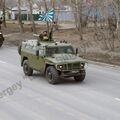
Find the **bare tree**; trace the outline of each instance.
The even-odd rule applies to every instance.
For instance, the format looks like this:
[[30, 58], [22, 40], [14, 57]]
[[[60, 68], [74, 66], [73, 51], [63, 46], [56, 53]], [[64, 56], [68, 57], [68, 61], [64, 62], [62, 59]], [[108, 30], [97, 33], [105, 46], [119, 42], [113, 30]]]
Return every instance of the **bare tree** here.
[[22, 20], [21, 13], [21, 0], [18, 0], [18, 19], [20, 31], [22, 34], [24, 31]]
[[120, 0], [114, 0], [112, 1], [115, 7], [117, 12], [118, 12], [117, 23], [117, 29], [119, 29], [120, 23]]
[[3, 16], [3, 20], [2, 23], [3, 21], [3, 26], [6, 27], [6, 9], [5, 0], [0, 0], [0, 9], [1, 9], [3, 13], [2, 18]]
[[[1, 28], [2, 20], [2, 15], [0, 13], [0, 30], [1, 32]], [[2, 9], [2, 0], [0, 0], [0, 9]]]
[[33, 33], [37, 34], [35, 33], [37, 33], [34, 20], [33, 15], [33, 1], [32, 0], [28, 0], [30, 9], [30, 19], [32, 23], [32, 27]]
[[2, 0], [0, 0], [0, 9], [1, 7]]
[[56, 0], [52, 0], [50, 1], [51, 3], [52, 8], [56, 11], [56, 15], [54, 19], [54, 25], [53, 23], [52, 28], [54, 28], [56, 30], [60, 29], [59, 28], [58, 22], [59, 20], [59, 13], [60, 13], [58, 9], [57, 11], [57, 4]]
[[82, 31], [83, 33], [82, 24], [82, 14], [83, 6], [82, 6], [83, 4], [83, 0], [71, 0], [72, 7], [74, 8], [75, 12], [75, 18], [76, 26], [78, 29], [79, 30], [80, 40], [83, 40], [83, 36]]
[[6, 27], [6, 7], [5, 0], [3, 0], [3, 26]]
[[[44, 2], [46, 13], [48, 10], [47, 1], [45, 0], [43, 0]], [[50, 31], [50, 26], [48, 21], [47, 23], [47, 28], [48, 34]]]
[[117, 0], [118, 4], [118, 27], [119, 29], [120, 21], [120, 0]]
[[74, 12], [75, 24], [77, 29], [79, 30], [78, 21], [78, 9], [77, 0], [73, 1], [75, 0], [71, 0], [71, 6]]
[[39, 8], [40, 11], [42, 6], [43, 5], [42, 2], [43, 1], [37, 0], [36, 3]]
[[79, 28], [80, 40], [83, 40], [83, 36], [82, 31], [83, 33], [82, 24], [82, 8], [83, 0], [79, 0], [81, 1], [78, 1], [78, 7], [79, 15], [78, 13], [79, 17]]

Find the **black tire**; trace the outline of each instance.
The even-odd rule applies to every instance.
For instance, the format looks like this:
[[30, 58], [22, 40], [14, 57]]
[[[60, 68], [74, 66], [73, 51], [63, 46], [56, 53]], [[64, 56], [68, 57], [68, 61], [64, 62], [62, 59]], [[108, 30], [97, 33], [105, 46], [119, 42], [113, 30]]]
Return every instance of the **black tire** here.
[[52, 66], [49, 66], [46, 70], [46, 77], [49, 83], [55, 85], [53, 84], [57, 84], [59, 81], [59, 74], [57, 70]]
[[74, 76], [75, 81], [79, 82], [83, 82], [85, 79], [86, 74], [85, 70], [80, 73], [82, 74], [78, 76]]
[[21, 54], [21, 45], [18, 46], [18, 52], [20, 56]]
[[2, 47], [2, 44], [0, 44], [0, 47]]
[[24, 74], [28, 76], [32, 76], [33, 72], [33, 70], [34, 69], [30, 68], [28, 61], [29, 60], [24, 60], [23, 64], [23, 68]]
[[3, 41], [0, 42], [0, 47], [2, 47], [3, 43]]

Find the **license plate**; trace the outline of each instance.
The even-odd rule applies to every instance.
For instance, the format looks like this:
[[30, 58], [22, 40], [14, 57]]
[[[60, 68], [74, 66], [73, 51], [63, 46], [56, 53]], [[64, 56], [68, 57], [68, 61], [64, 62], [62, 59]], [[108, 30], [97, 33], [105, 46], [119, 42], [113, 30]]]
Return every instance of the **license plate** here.
[[78, 71], [72, 71], [73, 74], [78, 73]]

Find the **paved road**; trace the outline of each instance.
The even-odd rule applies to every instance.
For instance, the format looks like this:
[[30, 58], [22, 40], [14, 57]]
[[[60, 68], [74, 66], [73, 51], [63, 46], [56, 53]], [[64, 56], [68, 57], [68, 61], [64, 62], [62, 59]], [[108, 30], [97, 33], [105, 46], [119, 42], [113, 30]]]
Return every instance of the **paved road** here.
[[86, 80], [82, 83], [75, 83], [72, 79], [66, 80], [62, 80], [61, 84], [55, 86], [48, 84], [44, 77], [39, 75], [35, 73], [33, 77], [29, 78], [25, 77], [20, 66], [20, 61], [19, 57], [17, 53], [17, 48], [11, 48], [3, 46], [0, 50], [0, 120], [120, 120], [120, 71], [115, 70], [111, 68], [101, 67], [96, 65], [88, 64], [87, 75]]

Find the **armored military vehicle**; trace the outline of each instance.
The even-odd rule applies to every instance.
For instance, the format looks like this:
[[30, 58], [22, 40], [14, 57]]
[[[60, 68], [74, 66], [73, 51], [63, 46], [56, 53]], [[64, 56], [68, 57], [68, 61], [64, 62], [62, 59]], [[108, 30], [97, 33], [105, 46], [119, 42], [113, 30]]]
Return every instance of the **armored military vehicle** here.
[[54, 84], [59, 83], [61, 77], [74, 77], [75, 80], [78, 81], [82, 82], [85, 78], [86, 73], [85, 68], [85, 61], [77, 55], [77, 50], [74, 50], [74, 49], [71, 44], [69, 44], [65, 42], [44, 41], [39, 41], [35, 39], [36, 40], [30, 40], [23, 42], [22, 43], [19, 48], [18, 51], [21, 56], [21, 66], [23, 66], [23, 70], [26, 76], [32, 76], [33, 72], [33, 70], [38, 71], [44, 74], [50, 84]]

